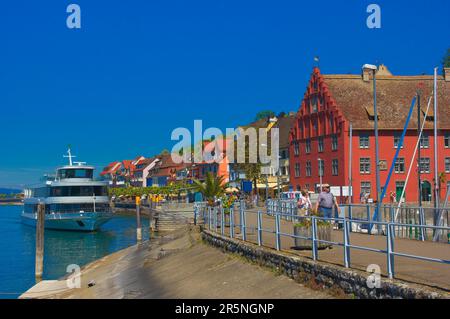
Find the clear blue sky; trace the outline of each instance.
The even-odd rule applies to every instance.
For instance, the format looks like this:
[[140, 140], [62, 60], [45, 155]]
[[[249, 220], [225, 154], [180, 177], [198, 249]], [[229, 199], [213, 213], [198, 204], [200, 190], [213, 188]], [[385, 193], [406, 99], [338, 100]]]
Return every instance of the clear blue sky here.
[[[36, 1], [8, 0], [0, 5], [0, 109], [0, 186], [14, 186], [34, 182], [44, 173], [63, 163], [62, 155], [69, 143], [80, 160], [102, 167], [110, 161], [132, 158], [139, 154], [149, 156], [174, 145], [170, 138], [171, 131], [178, 126], [193, 128], [193, 119], [203, 119], [206, 126], [215, 126], [223, 129], [250, 122], [257, 112], [264, 109], [279, 111], [296, 110], [301, 101], [316, 55], [320, 56], [320, 67], [324, 73], [359, 73], [363, 63], [385, 63], [394, 74], [431, 74], [433, 67], [438, 65], [450, 44], [450, 0], [406, 1], [351, 0], [345, 1], [240, 1], [224, 0], [186, 1], [40, 0]], [[377, 2], [382, 8], [382, 29], [374, 30], [366, 28], [366, 6]], [[66, 27], [66, 8], [71, 2], [81, 6], [82, 30], [71, 30]]]

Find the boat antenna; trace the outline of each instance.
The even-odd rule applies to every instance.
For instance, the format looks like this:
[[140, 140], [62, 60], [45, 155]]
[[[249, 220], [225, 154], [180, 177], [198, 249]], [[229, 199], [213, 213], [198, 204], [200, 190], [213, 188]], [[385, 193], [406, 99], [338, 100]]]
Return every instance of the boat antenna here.
[[63, 155], [63, 157], [68, 158], [69, 158], [69, 165], [71, 166], [73, 165], [72, 158], [77, 157], [71, 154], [71, 145], [68, 145], [68, 147], [67, 154], [69, 155]]

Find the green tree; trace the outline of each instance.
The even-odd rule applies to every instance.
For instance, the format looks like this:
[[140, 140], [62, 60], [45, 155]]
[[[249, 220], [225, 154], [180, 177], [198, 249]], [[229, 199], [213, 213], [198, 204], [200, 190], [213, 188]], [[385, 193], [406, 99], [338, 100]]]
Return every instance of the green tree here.
[[443, 67], [446, 68], [450, 68], [450, 47], [447, 51], [447, 52], [443, 59], [442, 64], [443, 62]]
[[236, 164], [239, 171], [243, 171], [245, 173], [246, 179], [252, 181], [254, 192], [256, 192], [257, 188], [257, 184], [258, 180], [262, 178], [261, 169], [262, 165], [258, 160], [258, 163], [244, 163]]
[[256, 114], [255, 121], [256, 121], [269, 117], [274, 117], [276, 113], [270, 110], [263, 110], [265, 111], [261, 111]]
[[[250, 148], [249, 141], [245, 140], [245, 163], [238, 163], [234, 164], [234, 168], [238, 171], [245, 173], [246, 179], [252, 181], [254, 194], [257, 192], [257, 186], [258, 180], [260, 180], [264, 177], [261, 173], [262, 164], [260, 160], [259, 156], [257, 156], [257, 163], [250, 163]], [[271, 156], [271, 136], [270, 131], [267, 134], [267, 145], [268, 155]], [[259, 150], [262, 145], [260, 144], [259, 135], [257, 135], [256, 155], [261, 151]], [[235, 143], [235, 154], [237, 154], [237, 143]]]

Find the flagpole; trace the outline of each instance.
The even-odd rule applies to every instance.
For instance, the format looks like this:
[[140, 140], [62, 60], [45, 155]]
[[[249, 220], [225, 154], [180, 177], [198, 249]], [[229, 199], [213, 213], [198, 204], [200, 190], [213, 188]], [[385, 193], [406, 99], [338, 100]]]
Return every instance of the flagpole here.
[[438, 114], [437, 109], [437, 73], [438, 69], [437, 66], [434, 70], [434, 125], [434, 177], [435, 201], [434, 199], [435, 217], [437, 214], [437, 209], [439, 206], [439, 202], [440, 200], [439, 196], [438, 163], [438, 157], [437, 134], [437, 118]]

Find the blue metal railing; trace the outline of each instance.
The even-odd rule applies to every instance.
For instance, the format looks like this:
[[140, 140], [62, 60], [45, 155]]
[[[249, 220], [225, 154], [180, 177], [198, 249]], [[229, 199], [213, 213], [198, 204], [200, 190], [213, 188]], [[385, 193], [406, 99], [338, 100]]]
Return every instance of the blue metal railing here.
[[[318, 250], [319, 244], [325, 244], [343, 247], [344, 253], [344, 265], [347, 269], [351, 267], [351, 249], [380, 253], [386, 255], [387, 261], [387, 275], [392, 279], [395, 275], [395, 256], [408, 258], [450, 265], [450, 260], [403, 253], [395, 250], [395, 228], [402, 227], [415, 227], [423, 229], [443, 230], [450, 231], [450, 227], [442, 226], [435, 226], [420, 224], [395, 223], [395, 222], [351, 219], [346, 217], [334, 217], [329, 218], [316, 216], [295, 216], [294, 220], [310, 219], [312, 227], [311, 236], [303, 236], [290, 233], [285, 233], [281, 231], [281, 219], [288, 217], [292, 219], [293, 215], [273, 212], [275, 223], [275, 230], [263, 228], [263, 213], [260, 211], [245, 211], [245, 206], [239, 205], [239, 214], [235, 215], [235, 206], [231, 207], [229, 214], [229, 238], [235, 238], [235, 228], [240, 229], [241, 237], [243, 241], [247, 241], [247, 232], [250, 230], [256, 231], [258, 245], [263, 246], [263, 233], [275, 234], [275, 241], [274, 245], [276, 250], [282, 250], [281, 237], [287, 237], [300, 239], [311, 241], [312, 255], [312, 260], [318, 260], [319, 256]], [[352, 244], [350, 239], [351, 223], [360, 224], [370, 224], [377, 225], [385, 228], [386, 244], [386, 249], [380, 249]], [[208, 225], [208, 229], [217, 233], [218, 225], [218, 215], [220, 215], [221, 223], [221, 235], [226, 235], [224, 230], [226, 225], [224, 210], [218, 207], [195, 206], [195, 214], [203, 217], [204, 225]], [[317, 231], [318, 227], [318, 221], [341, 223], [343, 226], [343, 240], [337, 242], [320, 238]], [[247, 214], [257, 214], [257, 227], [252, 227], [247, 226]], [[239, 216], [239, 223], [234, 222], [236, 215]]]

